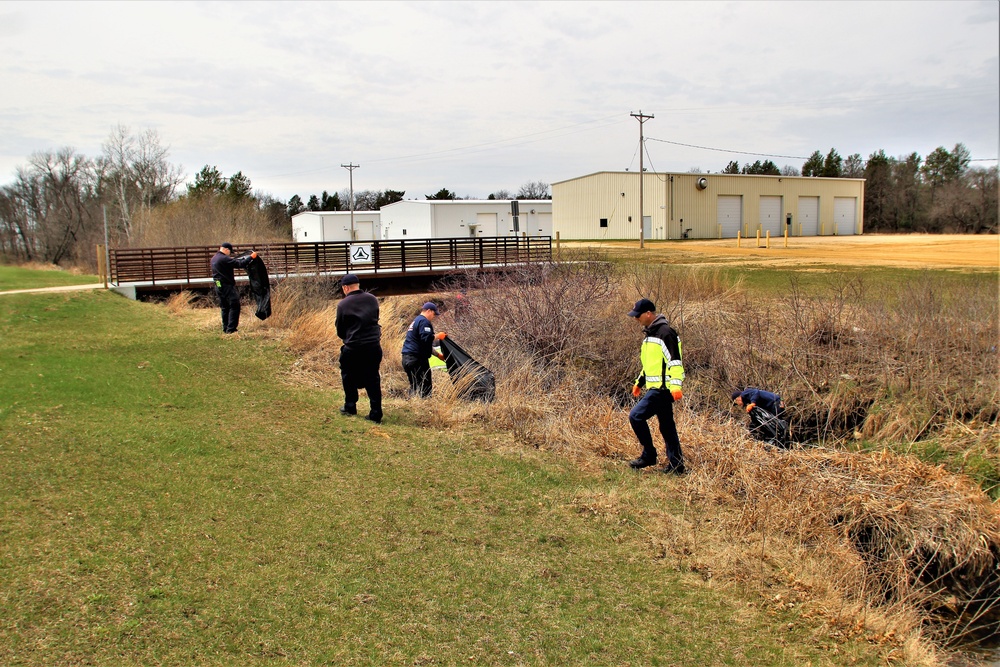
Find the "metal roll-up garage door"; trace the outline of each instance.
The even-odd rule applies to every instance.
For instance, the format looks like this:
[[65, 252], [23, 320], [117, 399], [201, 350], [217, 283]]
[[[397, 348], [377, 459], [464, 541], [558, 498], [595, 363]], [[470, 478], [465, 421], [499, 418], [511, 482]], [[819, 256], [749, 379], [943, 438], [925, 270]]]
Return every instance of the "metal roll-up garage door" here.
[[742, 228], [742, 196], [738, 195], [719, 195], [717, 199], [717, 222], [720, 227], [721, 238], [736, 238], [739, 232]]
[[781, 214], [782, 200], [781, 196], [761, 196], [759, 200], [759, 207], [761, 230], [761, 234], [764, 235], [768, 232], [774, 237], [783, 235]]
[[800, 196], [798, 203], [798, 216], [800, 236], [816, 236], [819, 232], [819, 197], [814, 197]]
[[851, 235], [855, 234], [856, 226], [856, 198], [838, 197], [834, 197], [834, 222], [837, 235]]

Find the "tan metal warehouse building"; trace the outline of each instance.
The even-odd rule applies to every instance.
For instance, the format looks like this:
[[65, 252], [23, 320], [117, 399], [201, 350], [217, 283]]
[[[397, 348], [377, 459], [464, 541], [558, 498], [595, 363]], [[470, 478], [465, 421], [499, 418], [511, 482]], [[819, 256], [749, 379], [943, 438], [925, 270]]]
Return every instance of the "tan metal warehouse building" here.
[[[842, 235], [861, 234], [863, 229], [864, 179], [715, 174], [678, 174], [646, 172], [642, 184], [644, 238], [649, 240], [692, 238], [735, 238], [740, 231], [745, 236], [765, 235], [782, 236], [787, 229], [790, 236]], [[552, 230], [563, 239], [614, 240], [639, 238], [640, 181], [638, 172], [600, 172], [552, 184]]]

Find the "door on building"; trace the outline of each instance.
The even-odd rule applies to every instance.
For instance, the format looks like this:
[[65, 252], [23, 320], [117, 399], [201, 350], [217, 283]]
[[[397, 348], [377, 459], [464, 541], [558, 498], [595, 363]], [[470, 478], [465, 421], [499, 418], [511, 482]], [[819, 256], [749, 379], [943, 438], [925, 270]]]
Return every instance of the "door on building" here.
[[374, 231], [374, 221], [355, 221], [354, 231], [355, 229], [355, 240], [375, 240]]
[[476, 227], [478, 228], [478, 236], [484, 236], [493, 237], [497, 235], [497, 213], [477, 213]]
[[643, 216], [643, 238], [647, 240], [652, 239], [652, 225], [651, 216]]
[[798, 210], [799, 232], [801, 236], [815, 236], [819, 234], [819, 197], [801, 196], [798, 202]]
[[772, 237], [783, 236], [782, 196], [761, 196], [759, 200], [759, 209], [761, 229], [761, 234], [764, 235], [769, 231]]
[[719, 225], [721, 238], [736, 238], [742, 227], [742, 196], [738, 195], [719, 195], [717, 199], [717, 224]]
[[834, 222], [837, 235], [852, 235], [856, 233], [856, 198], [840, 197], [834, 197]]

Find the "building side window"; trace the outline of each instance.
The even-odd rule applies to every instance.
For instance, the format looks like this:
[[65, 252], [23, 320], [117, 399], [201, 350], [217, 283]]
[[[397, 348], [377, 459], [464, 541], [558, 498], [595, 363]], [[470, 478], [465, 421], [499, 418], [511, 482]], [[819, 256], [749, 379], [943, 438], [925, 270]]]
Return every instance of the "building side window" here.
[[606, 218], [601, 218], [600, 221], [600, 227], [603, 228], [607, 228], [608, 226], [608, 219]]

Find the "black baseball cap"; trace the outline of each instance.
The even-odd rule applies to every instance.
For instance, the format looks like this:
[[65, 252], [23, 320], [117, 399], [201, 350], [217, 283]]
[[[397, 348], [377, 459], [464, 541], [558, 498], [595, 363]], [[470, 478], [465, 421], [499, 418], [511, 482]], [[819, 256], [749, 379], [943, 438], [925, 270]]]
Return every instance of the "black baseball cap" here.
[[646, 312], [655, 312], [656, 309], [654, 303], [648, 299], [643, 298], [637, 301], [632, 309], [627, 315], [634, 318]]

